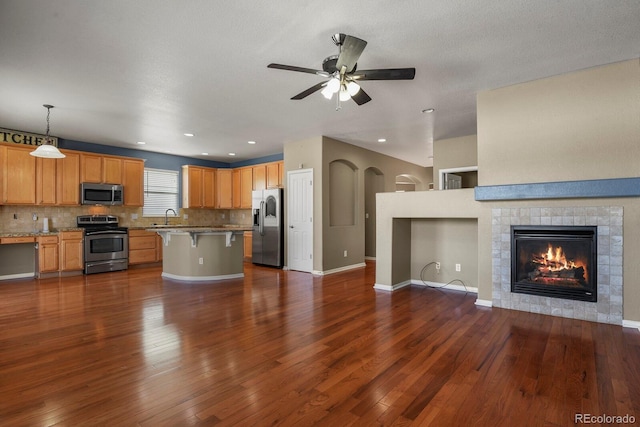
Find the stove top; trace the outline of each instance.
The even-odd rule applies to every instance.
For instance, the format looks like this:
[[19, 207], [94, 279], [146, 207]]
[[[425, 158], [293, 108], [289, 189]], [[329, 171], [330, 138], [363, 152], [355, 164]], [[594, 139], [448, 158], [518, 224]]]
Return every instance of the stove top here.
[[87, 230], [97, 231], [108, 230], [127, 231], [127, 227], [120, 227], [118, 217], [111, 215], [83, 215], [77, 217], [77, 226], [83, 228]]

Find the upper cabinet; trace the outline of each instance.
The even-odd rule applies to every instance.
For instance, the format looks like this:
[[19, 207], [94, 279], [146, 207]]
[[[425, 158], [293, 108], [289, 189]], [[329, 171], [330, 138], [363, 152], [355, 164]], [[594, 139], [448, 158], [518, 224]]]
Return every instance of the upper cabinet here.
[[81, 176], [81, 182], [119, 184], [123, 184], [123, 158], [90, 153], [82, 153], [80, 166]]
[[217, 184], [216, 188], [217, 192], [217, 200], [216, 207], [223, 209], [229, 209], [233, 207], [232, 199], [233, 197], [233, 191], [232, 187], [233, 183], [233, 169], [217, 169]]
[[122, 175], [121, 181], [123, 186], [124, 196], [124, 205], [141, 207], [144, 203], [144, 161], [141, 159], [121, 159], [121, 177]]
[[29, 152], [33, 151], [33, 147], [27, 146], [28, 147], [5, 145], [0, 146], [0, 164], [2, 168], [0, 181], [2, 188], [0, 192], [2, 203], [9, 204], [36, 204], [36, 157], [30, 155]]
[[214, 208], [216, 197], [216, 169], [189, 165], [182, 166], [182, 183], [183, 187], [182, 192], [183, 201], [182, 208]]
[[56, 205], [79, 205], [80, 193], [79, 189], [80, 185], [80, 153], [66, 150], [61, 150], [67, 157], [60, 159], [56, 159]]
[[263, 190], [267, 188], [266, 183], [266, 168], [265, 164], [259, 164], [261, 165], [256, 165], [252, 167], [253, 173], [253, 190]]
[[275, 162], [266, 164], [266, 188], [278, 188], [283, 187], [283, 172], [284, 166], [283, 161], [278, 161], [280, 162]]
[[253, 168], [249, 167], [240, 168], [240, 208], [251, 208], [252, 206], [253, 177]]

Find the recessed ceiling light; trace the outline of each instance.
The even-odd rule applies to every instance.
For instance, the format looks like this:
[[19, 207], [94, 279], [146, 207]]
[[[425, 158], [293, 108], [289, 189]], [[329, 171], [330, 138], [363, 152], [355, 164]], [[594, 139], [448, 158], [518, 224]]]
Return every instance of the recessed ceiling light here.
[[210, 154], [206, 152], [202, 152], [204, 153], [201, 153], [201, 155], [205, 155], [206, 156]]
[[184, 136], [191, 137], [195, 136], [194, 135], [193, 133], [184, 133]]
[[432, 113], [436, 110], [433, 108], [426, 108], [428, 109], [424, 109], [423, 108], [422, 113]]
[[380, 143], [382, 143], [386, 142], [386, 139], [385, 138], [382, 138], [378, 139], [379, 144]]
[[248, 144], [255, 145], [256, 143], [256, 141], [254, 141], [250, 140], [249, 142], [248, 140]]
[[137, 144], [141, 145], [145, 145], [147, 143], [143, 141], [138, 141]]
[[230, 156], [234, 156], [237, 154], [233, 152], [231, 152], [227, 154]]

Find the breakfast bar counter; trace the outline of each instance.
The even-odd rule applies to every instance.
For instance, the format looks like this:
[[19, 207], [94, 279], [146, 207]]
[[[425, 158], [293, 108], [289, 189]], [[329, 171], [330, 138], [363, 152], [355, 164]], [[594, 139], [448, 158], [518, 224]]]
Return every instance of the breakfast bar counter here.
[[243, 237], [244, 231], [249, 231], [252, 227], [236, 226], [224, 226], [220, 227], [195, 227], [151, 228], [147, 229], [157, 233], [163, 238], [163, 269], [162, 276], [170, 279], [186, 281], [213, 281], [244, 277], [243, 266]]

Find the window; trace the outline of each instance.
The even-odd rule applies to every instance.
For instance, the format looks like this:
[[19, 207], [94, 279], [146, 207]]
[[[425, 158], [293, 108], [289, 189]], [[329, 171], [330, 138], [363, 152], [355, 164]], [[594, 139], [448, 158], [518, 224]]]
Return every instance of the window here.
[[178, 191], [179, 171], [152, 169], [144, 168], [144, 197], [143, 216], [149, 217], [164, 216], [167, 209], [173, 209], [178, 213]]

